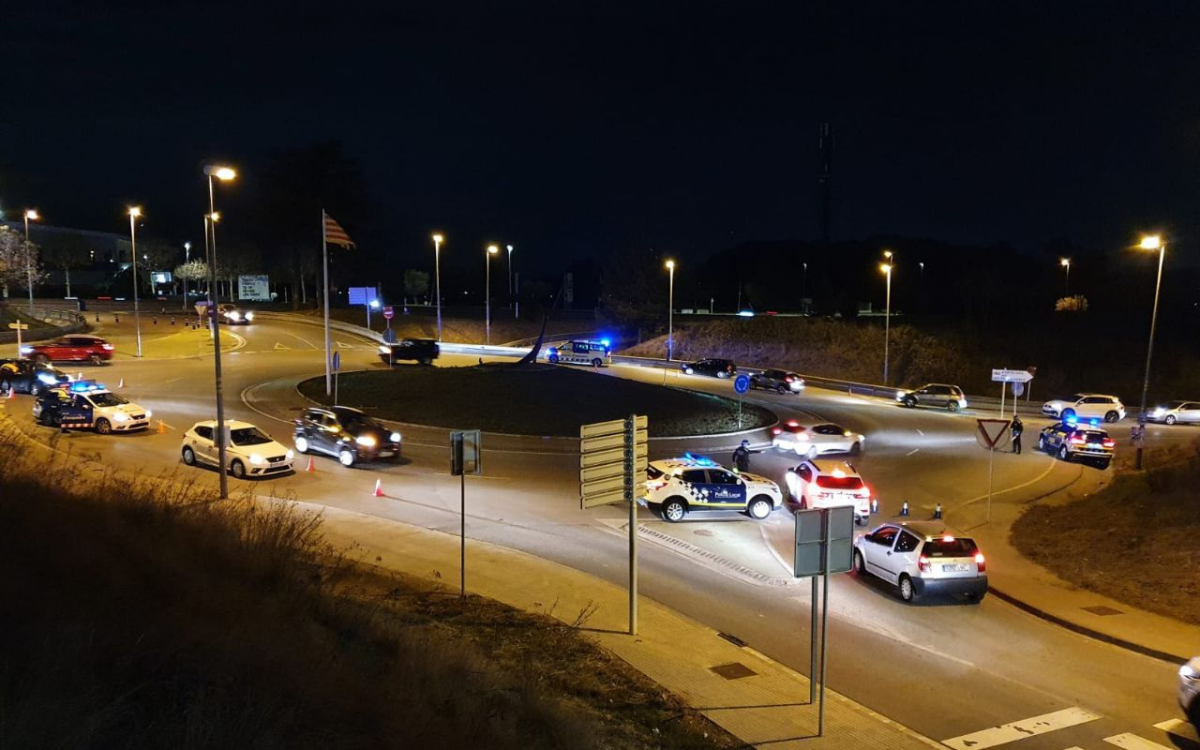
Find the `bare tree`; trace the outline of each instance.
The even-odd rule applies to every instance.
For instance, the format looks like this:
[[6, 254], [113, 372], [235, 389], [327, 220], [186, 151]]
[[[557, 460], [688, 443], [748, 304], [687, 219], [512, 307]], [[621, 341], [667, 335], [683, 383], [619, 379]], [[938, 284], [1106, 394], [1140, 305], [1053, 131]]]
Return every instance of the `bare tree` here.
[[41, 281], [45, 275], [38, 259], [38, 244], [26, 241], [21, 234], [6, 226], [0, 225], [0, 293], [7, 299], [10, 295], [10, 285], [16, 287]]

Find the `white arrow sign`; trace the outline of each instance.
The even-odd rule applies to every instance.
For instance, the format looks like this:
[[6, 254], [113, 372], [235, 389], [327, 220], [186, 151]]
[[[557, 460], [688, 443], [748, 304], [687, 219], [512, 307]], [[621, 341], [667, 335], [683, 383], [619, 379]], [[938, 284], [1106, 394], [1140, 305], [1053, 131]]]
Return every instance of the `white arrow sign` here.
[[1033, 375], [1024, 370], [992, 369], [992, 382], [1012, 382], [1027, 383], [1033, 379]]

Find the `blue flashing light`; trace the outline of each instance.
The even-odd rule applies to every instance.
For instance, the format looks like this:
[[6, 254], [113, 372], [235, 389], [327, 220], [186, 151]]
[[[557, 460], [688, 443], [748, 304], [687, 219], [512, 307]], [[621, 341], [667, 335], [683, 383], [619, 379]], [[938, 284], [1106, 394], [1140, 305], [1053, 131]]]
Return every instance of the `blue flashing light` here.
[[106, 390], [105, 386], [90, 380], [79, 380], [70, 384], [69, 390], [76, 393]]
[[1073, 427], [1078, 424], [1078, 418], [1073, 415], [1064, 419], [1065, 424]]
[[609, 348], [611, 345], [611, 340], [607, 338], [603, 338], [600, 342], [605, 348]]
[[1089, 424], [1094, 427], [1099, 425], [1101, 421], [1097, 418], [1093, 418], [1089, 420]]
[[717, 466], [718, 464], [710, 458], [701, 456], [696, 456], [688, 452], [684, 454], [684, 459], [698, 466]]

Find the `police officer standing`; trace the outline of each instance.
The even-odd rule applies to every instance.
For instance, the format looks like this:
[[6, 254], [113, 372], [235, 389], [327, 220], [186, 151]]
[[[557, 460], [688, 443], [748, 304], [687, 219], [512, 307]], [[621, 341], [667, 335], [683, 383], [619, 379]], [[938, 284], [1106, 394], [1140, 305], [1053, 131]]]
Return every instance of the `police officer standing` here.
[[749, 458], [751, 453], [756, 453], [761, 451], [752, 451], [749, 447], [749, 440], [742, 440], [740, 445], [733, 453], [733, 461], [735, 468], [738, 472], [748, 472], [750, 468]]
[[1012, 440], [1012, 448], [1014, 454], [1020, 454], [1022, 449], [1021, 438], [1023, 431], [1023, 424], [1018, 415], [1014, 414], [1011, 424]]

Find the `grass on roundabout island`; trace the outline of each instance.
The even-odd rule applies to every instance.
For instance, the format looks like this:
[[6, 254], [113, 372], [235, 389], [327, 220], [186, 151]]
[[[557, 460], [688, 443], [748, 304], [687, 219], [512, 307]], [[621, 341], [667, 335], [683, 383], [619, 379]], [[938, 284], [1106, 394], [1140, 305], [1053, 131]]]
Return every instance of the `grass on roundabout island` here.
[[[425, 425], [513, 434], [577, 437], [582, 424], [623, 418], [631, 414], [647, 415], [650, 436], [688, 436], [738, 431], [738, 404], [731, 386], [729, 398], [647, 384], [585, 370], [548, 365], [514, 366], [502, 364], [463, 367], [426, 367], [407, 365], [341, 374], [338, 389], [338, 404], [362, 408], [378, 418]], [[768, 426], [777, 420], [769, 410], [744, 402], [742, 409], [741, 430]], [[323, 376], [300, 383], [300, 393], [317, 402], [331, 403], [325, 395]]]

